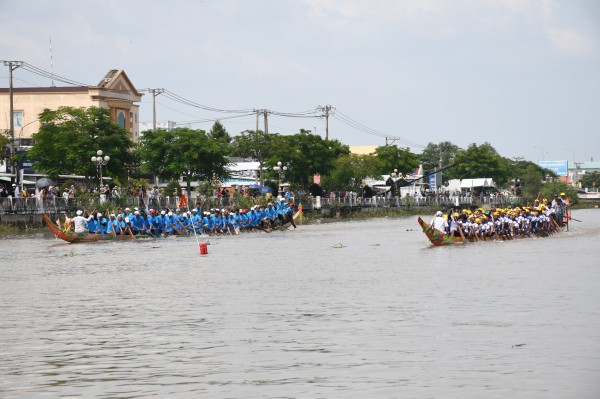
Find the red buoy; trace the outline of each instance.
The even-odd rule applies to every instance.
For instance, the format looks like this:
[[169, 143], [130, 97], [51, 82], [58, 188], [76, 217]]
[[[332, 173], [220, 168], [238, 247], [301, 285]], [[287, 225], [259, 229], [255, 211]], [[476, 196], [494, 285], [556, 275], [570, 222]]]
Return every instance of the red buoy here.
[[208, 254], [207, 245], [206, 243], [199, 243], [200, 254], [202, 255], [206, 255]]

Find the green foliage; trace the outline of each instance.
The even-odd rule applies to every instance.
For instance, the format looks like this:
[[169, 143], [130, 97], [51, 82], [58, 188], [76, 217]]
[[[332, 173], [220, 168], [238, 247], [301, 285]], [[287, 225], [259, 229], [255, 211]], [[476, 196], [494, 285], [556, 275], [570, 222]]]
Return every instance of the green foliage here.
[[167, 197], [173, 197], [174, 195], [179, 196], [183, 195], [182, 194], [182, 189], [178, 181], [176, 180], [172, 180], [164, 187], [163, 192], [163, 196]]
[[76, 193], [80, 192], [81, 190], [73, 179], [67, 179], [59, 188], [59, 194], [61, 195], [63, 194], [65, 190], [69, 190], [71, 186], [74, 186], [76, 191]]
[[592, 173], [587, 173], [583, 175], [579, 182], [582, 188], [586, 188], [589, 190], [595, 190], [599, 188], [600, 186], [600, 172], [590, 172]]
[[6, 159], [6, 156], [7, 152], [5, 149], [10, 146], [11, 139], [10, 134], [10, 130], [0, 130], [0, 162]]
[[224, 144], [229, 144], [232, 140], [231, 136], [229, 134], [220, 121], [216, 120], [214, 123], [209, 134], [215, 140]]
[[264, 197], [259, 197], [258, 202], [257, 199], [251, 196], [246, 196], [236, 195], [235, 197], [234, 195], [235, 206], [232, 208], [250, 209], [251, 207], [259, 202], [263, 202], [264, 205]]
[[351, 154], [339, 156], [335, 161], [335, 168], [330, 175], [322, 177], [322, 187], [328, 190], [340, 189], [343, 190], [357, 190], [361, 186], [361, 182], [367, 177], [377, 175], [379, 164], [377, 158], [373, 155], [364, 155]]
[[414, 172], [419, 165], [419, 155], [412, 153], [407, 147], [406, 149], [400, 148], [395, 145], [388, 145], [386, 146], [377, 147], [376, 152], [377, 159], [379, 164], [377, 169], [378, 175], [387, 175], [392, 173], [396, 168], [399, 173], [404, 174]]
[[70, 174], [96, 177], [97, 172], [96, 165], [91, 162], [91, 157], [96, 155], [96, 150], [102, 150], [104, 154], [110, 156], [110, 160], [107, 165], [103, 167], [103, 174], [117, 178], [126, 176], [128, 167], [134, 162], [129, 150], [133, 144], [130, 140], [126, 131], [112, 122], [109, 111], [103, 108], [93, 107], [86, 108], [60, 107], [56, 110], [45, 109], [39, 116], [41, 127], [39, 131], [32, 136], [35, 143], [26, 156], [33, 161], [33, 167], [55, 179], [61, 174]]
[[232, 140], [233, 148], [233, 155], [243, 158], [253, 159], [261, 164], [261, 167], [270, 154], [273, 140], [273, 136], [265, 133], [262, 131], [256, 131], [246, 130]]
[[532, 162], [518, 159], [517, 160], [509, 162], [509, 177], [517, 189], [515, 194], [522, 196], [525, 202], [531, 202], [537, 198], [542, 186], [546, 174], [546, 170]]
[[227, 147], [201, 130], [195, 130], [187, 128], [177, 128], [172, 131], [158, 129], [145, 132], [140, 140], [142, 145], [139, 152], [143, 170], [155, 173], [162, 179], [176, 180], [183, 176], [187, 184], [188, 192], [191, 192], [191, 181], [211, 180], [215, 177], [222, 178], [227, 176], [226, 166], [228, 162], [226, 156], [229, 151]]
[[205, 198], [208, 198], [213, 196], [214, 188], [211, 182], [209, 181], [203, 181], [198, 183], [198, 185], [195, 190], [199, 195]]
[[575, 188], [562, 181], [555, 180], [546, 183], [542, 186], [541, 191], [541, 197], [548, 199], [549, 202], [551, 202], [554, 194], [560, 195], [563, 191], [569, 199], [572, 206], [578, 202], [578, 198], [577, 193]]
[[[420, 158], [424, 172], [433, 172], [437, 166], [439, 168], [440, 156], [442, 160], [442, 168], [453, 163], [455, 157], [461, 148], [447, 141], [436, 144], [430, 142], [422, 152]], [[446, 173], [444, 173], [444, 180], [447, 181], [446, 177]]]
[[479, 146], [474, 143], [470, 145], [466, 150], [460, 150], [454, 158], [454, 162], [455, 166], [447, 171], [448, 177], [461, 179], [466, 178], [493, 178], [498, 186], [503, 186], [508, 181], [510, 173], [509, 166], [510, 161], [500, 156], [492, 146], [487, 142]]
[[132, 186], [136, 188], [143, 187], [147, 189], [149, 186], [148, 182], [146, 179], [142, 178], [131, 178], [130, 181], [132, 184]]
[[273, 134], [273, 142], [272, 151], [265, 164], [269, 168], [267, 171], [267, 177], [277, 181], [278, 178], [277, 173], [271, 168], [279, 162], [287, 165], [289, 169], [284, 173], [284, 182], [296, 182], [299, 187], [304, 187], [312, 181], [312, 177], [316, 174], [324, 176], [330, 174], [334, 169], [336, 160], [340, 155], [349, 155], [349, 147], [340, 143], [338, 140], [323, 140], [321, 136], [312, 134], [308, 131], [303, 129], [300, 133], [289, 136], [282, 136], [277, 134]]

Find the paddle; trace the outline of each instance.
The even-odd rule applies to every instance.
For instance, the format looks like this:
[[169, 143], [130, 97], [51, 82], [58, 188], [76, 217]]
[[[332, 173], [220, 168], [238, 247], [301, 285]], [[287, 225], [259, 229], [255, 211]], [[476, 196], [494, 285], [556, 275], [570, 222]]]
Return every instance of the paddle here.
[[180, 235], [184, 235], [185, 234], [172, 223], [169, 223], [174, 230]]

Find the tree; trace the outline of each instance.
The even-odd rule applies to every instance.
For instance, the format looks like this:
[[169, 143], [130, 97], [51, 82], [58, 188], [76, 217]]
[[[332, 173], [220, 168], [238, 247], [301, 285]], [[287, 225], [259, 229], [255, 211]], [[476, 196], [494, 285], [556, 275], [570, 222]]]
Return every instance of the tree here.
[[[439, 167], [440, 159], [441, 159], [442, 168], [453, 163], [455, 157], [461, 148], [448, 141], [445, 141], [438, 144], [429, 143], [422, 152], [420, 158], [424, 171], [428, 172], [432, 172]], [[445, 172], [444, 175], [444, 180], [447, 181]]]
[[[233, 145], [232, 154], [238, 157], [252, 159], [259, 163], [259, 171], [262, 171], [266, 160], [271, 155], [273, 144], [274, 136], [273, 136], [262, 131], [256, 131], [246, 130], [234, 138], [232, 142]], [[259, 177], [262, 182], [262, 176]]]
[[322, 186], [328, 190], [340, 189], [343, 190], [358, 190], [363, 180], [367, 177], [377, 175], [379, 166], [377, 158], [373, 155], [365, 155], [349, 154], [338, 157], [335, 162], [335, 168], [330, 175], [322, 177]]
[[229, 134], [220, 121], [216, 120], [214, 123], [209, 134], [212, 138], [219, 142], [226, 144], [229, 144], [232, 140], [231, 136]]
[[289, 169], [285, 174], [286, 180], [290, 182], [296, 182], [301, 187], [305, 188], [315, 174], [319, 174], [323, 176], [330, 174], [335, 168], [335, 160], [340, 156], [349, 154], [349, 147], [336, 140], [325, 140], [321, 136], [313, 134], [309, 131], [302, 129], [298, 134], [287, 136], [282, 136], [278, 134], [272, 134], [274, 140], [271, 149], [271, 154], [266, 163], [269, 168], [269, 175], [276, 176], [272, 169], [279, 161], [288, 165]]
[[11, 142], [11, 138], [9, 134], [11, 130], [0, 130], [0, 162], [4, 161], [7, 157], [8, 151], [8, 146], [9, 148]]
[[390, 174], [396, 169], [397, 169], [399, 173], [405, 174], [410, 172], [414, 172], [419, 165], [419, 156], [411, 152], [409, 148], [404, 149], [400, 148], [395, 145], [390, 145], [386, 146], [377, 147], [375, 153], [379, 162], [377, 173], [381, 175]]
[[142, 144], [139, 153], [143, 170], [154, 173], [164, 180], [178, 180], [181, 176], [185, 176], [187, 191], [191, 193], [191, 181], [210, 180], [216, 177], [222, 178], [227, 176], [226, 166], [228, 162], [227, 158], [228, 148], [202, 130], [195, 130], [187, 128], [177, 128], [169, 131], [161, 129], [146, 131], [140, 140]]
[[526, 202], [533, 202], [538, 196], [542, 187], [547, 170], [532, 162], [521, 159], [517, 159], [509, 162], [509, 177], [515, 188], [515, 194], [523, 197]]
[[90, 161], [91, 157], [96, 155], [97, 150], [102, 150], [104, 154], [110, 156], [110, 160], [103, 168], [104, 174], [116, 178], [122, 178], [127, 176], [127, 170], [133, 161], [129, 150], [133, 145], [126, 130], [113, 123], [109, 111], [103, 108], [93, 107], [86, 108], [60, 107], [56, 110], [45, 109], [39, 116], [41, 126], [38, 132], [33, 135], [34, 145], [27, 153], [27, 157], [33, 161], [33, 167], [55, 179], [62, 174], [70, 174], [88, 176], [95, 176], [97, 166]]
[[466, 150], [460, 150], [454, 158], [454, 167], [448, 170], [450, 175], [456, 178], [493, 178], [498, 185], [502, 186], [508, 181], [509, 175], [509, 161], [499, 155], [496, 151], [488, 142], [478, 146], [474, 143], [469, 145]]
[[577, 192], [575, 188], [562, 181], [551, 181], [546, 183], [542, 186], [541, 193], [542, 198], [546, 198], [550, 202], [552, 201], [554, 194], [559, 195], [564, 192], [569, 199], [571, 205], [576, 204], [578, 200]]
[[586, 188], [589, 190], [596, 190], [599, 186], [600, 188], [600, 172], [590, 172], [592, 173], [587, 173], [583, 175], [579, 182], [582, 188]]

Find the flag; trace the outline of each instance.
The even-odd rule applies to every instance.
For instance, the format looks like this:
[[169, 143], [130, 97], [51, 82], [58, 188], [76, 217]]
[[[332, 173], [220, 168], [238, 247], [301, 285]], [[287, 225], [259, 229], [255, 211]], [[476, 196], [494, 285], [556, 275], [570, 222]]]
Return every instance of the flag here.
[[183, 194], [179, 203], [178, 207], [180, 208], [187, 207], [188, 205], [187, 201], [186, 196], [187, 195]]

